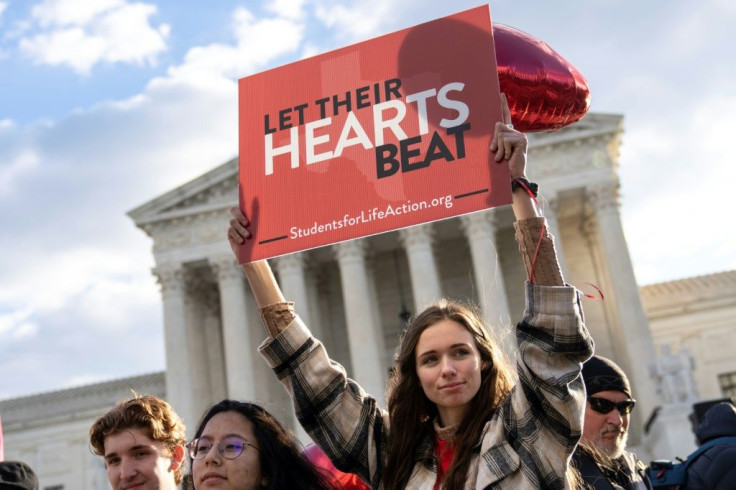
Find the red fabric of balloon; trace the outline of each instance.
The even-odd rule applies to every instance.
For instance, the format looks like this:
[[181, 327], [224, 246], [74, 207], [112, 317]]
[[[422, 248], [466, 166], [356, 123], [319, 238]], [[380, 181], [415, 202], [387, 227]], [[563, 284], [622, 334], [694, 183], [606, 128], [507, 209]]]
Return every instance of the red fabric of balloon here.
[[590, 105], [590, 92], [585, 78], [566, 60], [544, 42], [522, 31], [499, 24], [493, 24], [493, 30], [500, 87], [507, 97], [515, 129], [525, 132], [544, 131], [556, 131], [577, 121], [586, 113]]

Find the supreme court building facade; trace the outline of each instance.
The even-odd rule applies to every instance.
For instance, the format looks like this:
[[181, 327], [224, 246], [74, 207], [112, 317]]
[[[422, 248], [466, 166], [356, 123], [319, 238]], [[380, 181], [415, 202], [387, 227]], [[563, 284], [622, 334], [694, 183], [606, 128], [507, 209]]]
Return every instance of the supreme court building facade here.
[[[404, 311], [412, 312], [443, 296], [477, 303], [506, 346], [511, 345], [510, 327], [522, 315], [524, 270], [513, 236], [513, 214], [507, 206], [277, 258], [270, 261], [287, 298], [296, 302], [297, 311], [331, 354], [367, 391], [382, 400], [391, 360], [403, 323], [399, 315]], [[293, 417], [286, 395], [256, 351], [265, 334], [254, 299], [225, 239], [230, 207], [237, 205], [238, 159], [232, 159], [200, 177], [129, 212], [136, 225], [152, 238], [156, 277], [161, 286], [167, 361], [166, 383], [168, 398], [190, 426], [210, 403], [226, 397], [259, 401], [293, 424]], [[604, 292], [605, 301], [585, 301], [586, 324], [595, 338], [597, 353], [616, 359], [631, 377], [642, 414], [648, 414], [657, 404], [656, 390], [644, 359], [655, 359], [655, 348], [633, 271], [619, 215], [617, 163], [622, 127], [621, 115], [590, 114], [577, 124], [554, 133], [530, 135], [529, 176], [541, 186], [540, 199], [551, 230], [558, 239], [558, 250], [567, 281], [583, 289], [594, 283]]]

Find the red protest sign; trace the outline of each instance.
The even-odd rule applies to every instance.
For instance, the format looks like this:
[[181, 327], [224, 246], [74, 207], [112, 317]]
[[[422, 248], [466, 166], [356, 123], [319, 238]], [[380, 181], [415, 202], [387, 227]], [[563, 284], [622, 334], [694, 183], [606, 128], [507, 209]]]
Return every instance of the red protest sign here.
[[267, 258], [455, 216], [511, 202], [508, 168], [494, 162], [489, 149], [495, 122], [502, 119], [489, 7], [483, 6], [240, 79], [239, 83], [240, 139], [240, 205], [252, 222], [250, 229], [255, 238], [247, 241], [238, 258], [241, 263]]

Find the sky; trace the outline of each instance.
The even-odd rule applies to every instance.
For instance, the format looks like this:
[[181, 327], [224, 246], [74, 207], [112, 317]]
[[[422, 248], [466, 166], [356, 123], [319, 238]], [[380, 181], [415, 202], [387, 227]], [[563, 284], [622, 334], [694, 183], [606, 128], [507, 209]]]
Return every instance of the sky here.
[[[104, 0], [0, 0], [0, 400], [165, 369], [160, 292], [150, 271], [153, 264], [150, 239], [126, 216], [126, 212], [208, 171], [237, 154], [237, 78], [480, 5], [479, 1], [379, 0], [268, 0], [264, 1]], [[622, 220], [637, 278], [641, 285], [736, 269], [736, 227], [729, 224], [730, 190], [736, 180], [736, 146], [728, 143], [736, 134], [736, 69], [732, 33], [736, 20], [736, 3], [726, 0], [681, 1], [573, 0], [565, 2], [498, 0], [491, 3], [492, 21], [513, 26], [549, 43], [588, 79], [593, 111], [625, 115], [620, 161]]]

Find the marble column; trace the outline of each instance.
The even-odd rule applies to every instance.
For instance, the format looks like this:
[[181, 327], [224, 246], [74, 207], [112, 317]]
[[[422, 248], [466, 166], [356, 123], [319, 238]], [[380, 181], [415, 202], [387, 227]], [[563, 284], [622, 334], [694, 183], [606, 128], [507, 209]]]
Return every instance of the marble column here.
[[566, 282], [569, 283], [568, 270], [565, 259], [565, 255], [563, 251], [562, 239], [558, 216], [560, 201], [561, 200], [557, 197], [546, 200], [547, 204], [547, 208], [544, 213], [549, 231], [553, 235], [559, 264]]
[[421, 311], [429, 304], [440, 299], [442, 295], [440, 281], [432, 247], [433, 231], [432, 223], [409, 227], [399, 231], [399, 237], [406, 251], [409, 265], [414, 304], [417, 311]]
[[228, 396], [227, 383], [227, 376], [223, 343], [220, 300], [217, 286], [210, 281], [207, 284], [207, 298], [204, 304], [203, 319], [202, 324], [206, 346], [205, 351], [207, 355], [209, 394], [211, 403], [216, 403]]
[[486, 320], [491, 324], [507, 325], [511, 322], [503, 275], [497, 256], [495, 241], [495, 221], [496, 211], [492, 209], [461, 216], [460, 220], [461, 226], [469, 242], [474, 272], [475, 284], [481, 309]]
[[210, 260], [220, 291], [220, 304], [222, 319], [222, 336], [224, 349], [228, 396], [232, 399], [245, 400], [252, 400], [256, 399], [253, 363], [253, 358], [256, 354], [256, 346], [252, 344], [249, 329], [256, 327], [248, 323], [248, 310], [246, 304], [246, 280], [241, 268], [231, 256], [214, 258]]
[[[186, 304], [186, 297], [183, 267], [179, 264], [164, 264], [156, 267], [153, 271], [161, 287], [164, 323], [166, 366], [166, 397], [168, 401], [183, 420], [187, 428], [194, 427], [198, 414], [194, 413], [190, 389], [191, 384], [189, 351], [187, 331]], [[188, 430], [188, 436], [193, 430]]]
[[370, 281], [367, 274], [366, 261], [366, 242], [361, 240], [346, 241], [333, 246], [339, 265], [345, 311], [353, 377], [367, 392], [376, 398], [381, 406], [385, 406], [385, 375], [387, 367], [383, 363], [383, 351], [382, 334], [380, 324], [376, 323], [373, 310], [377, 306], [371, 302]]
[[637, 400], [637, 411], [644, 421], [648, 418], [652, 411], [659, 403], [656, 383], [650, 375], [650, 365], [657, 357], [647, 318], [643, 306], [623, 230], [619, 211], [617, 190], [613, 185], [593, 187], [587, 190], [588, 198], [595, 212], [600, 235], [600, 241], [612, 289], [615, 313], [618, 319], [617, 329], [619, 333], [614, 340], [617, 354], [621, 356], [626, 371], [633, 385], [634, 396]]
[[[315, 337], [321, 338], [321, 331], [320, 326], [313, 323], [310, 308], [311, 304], [306, 282], [304, 253], [292, 253], [272, 260], [275, 264], [279, 279], [280, 286], [286, 299], [295, 303], [295, 311], [312, 332]], [[292, 419], [291, 424], [299, 440], [305, 443], [310, 443], [310, 438], [297, 419], [292, 405], [289, 415]]]
[[188, 389], [192, 402], [192, 408], [196, 420], [213, 402], [210, 391], [210, 367], [208, 352], [209, 347], [205, 332], [205, 323], [207, 296], [211, 294], [202, 276], [201, 270], [187, 270], [185, 275], [186, 307], [186, 332], [190, 362], [188, 367], [190, 383]]
[[305, 262], [303, 253], [294, 253], [273, 259], [278, 275], [280, 286], [286, 299], [295, 303], [295, 309], [297, 313], [314, 334], [319, 339], [319, 329], [313, 323], [310, 312], [310, 300], [307, 287], [305, 272]]

